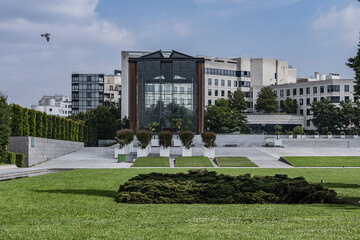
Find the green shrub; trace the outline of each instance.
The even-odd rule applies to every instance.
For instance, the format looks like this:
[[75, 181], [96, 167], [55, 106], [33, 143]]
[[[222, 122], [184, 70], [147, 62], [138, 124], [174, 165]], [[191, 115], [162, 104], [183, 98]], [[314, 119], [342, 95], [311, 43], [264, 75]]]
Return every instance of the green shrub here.
[[16, 157], [16, 162], [15, 162], [17, 167], [24, 167], [25, 163], [25, 155], [20, 153], [16, 153], [15, 156], [16, 154], [15, 159]]
[[29, 109], [28, 112], [29, 131], [29, 136], [35, 137], [36, 135], [36, 127], [37, 129], [36, 120], [36, 111], [32, 109]]
[[319, 132], [317, 131], [315, 131], [315, 135], [319, 135]]
[[358, 135], [358, 132], [357, 131], [353, 131], [353, 135]]
[[293, 128], [293, 132], [295, 135], [299, 135], [304, 134], [304, 130], [301, 126], [297, 126]]
[[42, 132], [42, 136], [40, 137], [44, 138], [47, 138], [48, 136], [48, 122], [47, 120], [48, 118], [46, 113], [42, 113], [42, 121], [43, 125]]
[[6, 163], [9, 164], [16, 164], [16, 154], [12, 152], [9, 152], [8, 150], [7, 155], [7, 159]]
[[345, 133], [346, 132], [342, 131], [341, 130], [340, 135], [345, 135]]
[[171, 144], [173, 136], [171, 132], [169, 131], [162, 131], [158, 133], [159, 141], [159, 145], [164, 148], [167, 148], [171, 146]]
[[11, 128], [11, 135], [14, 136], [22, 136], [23, 127], [22, 126], [22, 109], [19, 105], [13, 104], [11, 106], [12, 115]]
[[333, 132], [329, 131], [328, 130], [327, 135], [332, 135], [332, 133]]
[[38, 137], [42, 138], [43, 132], [43, 116], [41, 112], [36, 112], [36, 137]]
[[116, 202], [142, 204], [166, 204], [170, 203], [183, 204], [192, 204], [196, 203], [207, 204], [263, 204], [267, 203], [286, 204], [338, 203], [342, 202], [336, 198], [336, 194], [333, 190], [325, 189], [322, 185], [308, 183], [303, 177], [289, 178], [285, 175], [265, 176], [256, 176], [252, 177], [248, 174], [236, 176], [232, 176], [210, 172], [205, 169], [200, 170], [191, 170], [187, 173], [165, 174], [159, 173], [141, 174], [130, 179], [120, 186], [116, 200]]
[[293, 133], [294, 132], [290, 131], [289, 130], [288, 135], [293, 135]]
[[29, 136], [30, 132], [29, 121], [29, 113], [28, 115], [29, 110], [25, 108], [22, 108], [22, 136]]
[[207, 148], [212, 148], [216, 146], [215, 142], [216, 138], [216, 134], [213, 132], [203, 132], [201, 135], [203, 143], [204, 141], [204, 146]]
[[134, 132], [132, 130], [128, 129], [117, 130], [115, 139], [119, 144], [119, 148], [121, 149], [125, 146], [131, 143], [134, 139]]
[[190, 149], [192, 142], [193, 142], [194, 134], [192, 131], [184, 130], [179, 132], [179, 137], [183, 145], [186, 149]]
[[139, 142], [139, 145], [141, 149], [145, 149], [149, 144], [151, 140], [152, 136], [152, 133], [150, 131], [146, 130], [141, 130], [136, 133], [136, 136]]

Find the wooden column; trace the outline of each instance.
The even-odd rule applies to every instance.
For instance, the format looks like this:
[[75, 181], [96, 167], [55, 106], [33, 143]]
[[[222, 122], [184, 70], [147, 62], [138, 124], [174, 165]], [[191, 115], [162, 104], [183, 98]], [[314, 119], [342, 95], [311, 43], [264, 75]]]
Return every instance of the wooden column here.
[[198, 88], [197, 101], [197, 117], [198, 121], [197, 123], [198, 129], [197, 129], [199, 134], [201, 134], [204, 130], [204, 63], [202, 62], [197, 62], [197, 84]]
[[135, 131], [136, 129], [136, 63], [134, 62], [130, 62], [129, 65], [129, 128]]

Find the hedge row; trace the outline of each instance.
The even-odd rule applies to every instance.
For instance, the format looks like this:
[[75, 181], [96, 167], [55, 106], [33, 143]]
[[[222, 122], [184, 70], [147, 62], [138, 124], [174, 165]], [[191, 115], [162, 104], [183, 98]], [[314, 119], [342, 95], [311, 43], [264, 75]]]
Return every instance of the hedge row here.
[[12, 113], [12, 117], [11, 128], [12, 136], [29, 136], [61, 140], [74, 141], [84, 142], [86, 146], [94, 146], [96, 143], [96, 130], [85, 125], [84, 121], [76, 121], [67, 118], [51, 115], [30, 109], [24, 108], [16, 104], [12, 104], [11, 107]]
[[17, 167], [24, 167], [25, 159], [25, 155], [20, 153], [7, 152], [7, 157], [5, 161], [2, 163], [11, 164], [16, 164]]

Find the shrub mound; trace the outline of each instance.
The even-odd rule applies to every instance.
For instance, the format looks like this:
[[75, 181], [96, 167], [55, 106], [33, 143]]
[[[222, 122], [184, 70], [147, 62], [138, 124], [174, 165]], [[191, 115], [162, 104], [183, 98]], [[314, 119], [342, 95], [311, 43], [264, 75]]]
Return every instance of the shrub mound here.
[[136, 136], [139, 142], [139, 146], [141, 149], [145, 149], [149, 144], [151, 140], [152, 136], [152, 133], [150, 131], [146, 130], [141, 130], [136, 133]]
[[192, 142], [193, 144], [194, 133], [192, 131], [184, 130], [179, 132], [179, 137], [183, 145], [186, 149], [190, 149]]
[[134, 139], [134, 132], [130, 129], [123, 129], [118, 131], [117, 130], [115, 139], [119, 144], [119, 148], [121, 149], [125, 146], [131, 143]]
[[274, 176], [256, 176], [252, 177], [248, 174], [236, 176], [232, 176], [221, 174], [203, 169], [204, 170], [190, 170], [189, 173], [165, 174], [159, 173], [141, 174], [128, 180], [125, 184], [120, 186], [116, 201], [122, 203], [147, 204], [159, 204], [174, 203], [191, 204], [195, 203], [208, 204], [263, 204], [267, 203], [286, 204], [336, 203], [340, 202], [336, 197], [336, 192], [325, 188], [321, 185], [308, 183], [303, 177], [289, 178], [285, 175], [278, 174]]

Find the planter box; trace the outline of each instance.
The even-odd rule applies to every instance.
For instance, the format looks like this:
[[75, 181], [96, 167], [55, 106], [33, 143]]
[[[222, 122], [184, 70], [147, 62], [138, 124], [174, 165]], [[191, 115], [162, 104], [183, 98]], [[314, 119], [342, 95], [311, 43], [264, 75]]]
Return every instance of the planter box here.
[[288, 135], [289, 140], [290, 139], [293, 139], [293, 135]]
[[203, 153], [204, 157], [209, 157], [207, 158], [214, 159], [215, 157], [215, 147], [211, 148], [207, 148], [205, 147], [203, 148], [204, 154]]
[[297, 139], [301, 139], [301, 135], [296, 135], [297, 137]]
[[274, 144], [275, 147], [282, 147], [282, 139], [275, 139]]
[[319, 136], [321, 135], [315, 135], [314, 137], [315, 139], [319, 139]]
[[328, 139], [331, 139], [332, 137], [332, 135], [327, 135]]
[[151, 146], [154, 147], [159, 147], [159, 140], [157, 139], [151, 139]]
[[114, 158], [117, 159], [119, 154], [120, 154], [124, 155], [129, 154], [131, 153], [132, 143], [129, 145], [127, 145], [122, 148], [123, 149], [115, 148], [114, 153]]
[[358, 138], [358, 135], [353, 135], [353, 138], [356, 139]]
[[306, 139], [306, 135], [301, 135], [302, 139]]
[[160, 147], [160, 157], [170, 157], [170, 147], [166, 148]]
[[340, 135], [341, 139], [345, 139], [345, 135]]
[[139, 147], [138, 146], [137, 153], [137, 157], [145, 157], [149, 155], [149, 152], [148, 148], [142, 149]]
[[184, 147], [182, 147], [182, 155], [183, 157], [192, 156], [192, 148], [188, 149]]
[[179, 139], [175, 139], [174, 137], [173, 142], [173, 146], [176, 147], [181, 147], [182, 145], [181, 140]]

